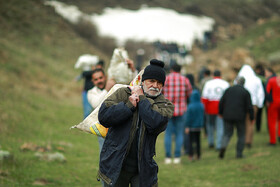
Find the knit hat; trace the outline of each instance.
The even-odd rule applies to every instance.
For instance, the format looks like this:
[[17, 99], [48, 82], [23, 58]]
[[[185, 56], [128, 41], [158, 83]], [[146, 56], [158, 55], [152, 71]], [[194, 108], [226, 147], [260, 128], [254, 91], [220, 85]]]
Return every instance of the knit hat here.
[[165, 63], [161, 61], [156, 59], [152, 59], [150, 62], [150, 66], [149, 64], [144, 70], [144, 72], [142, 76], [142, 81], [146, 80], [147, 79], [154, 79], [159, 81], [164, 85], [166, 77], [164, 69], [163, 70]]

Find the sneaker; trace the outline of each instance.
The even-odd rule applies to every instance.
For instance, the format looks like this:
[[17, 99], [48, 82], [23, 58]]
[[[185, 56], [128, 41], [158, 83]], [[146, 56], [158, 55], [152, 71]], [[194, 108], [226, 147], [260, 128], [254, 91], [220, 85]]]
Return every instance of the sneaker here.
[[173, 163], [176, 164], [180, 164], [181, 162], [181, 158], [174, 158]]
[[171, 164], [172, 160], [171, 158], [165, 158], [165, 159], [164, 163], [167, 164]]

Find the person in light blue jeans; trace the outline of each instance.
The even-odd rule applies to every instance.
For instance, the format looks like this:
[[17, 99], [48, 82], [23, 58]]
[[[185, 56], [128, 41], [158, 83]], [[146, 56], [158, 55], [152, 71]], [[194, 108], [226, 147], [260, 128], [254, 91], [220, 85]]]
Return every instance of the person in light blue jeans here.
[[91, 113], [93, 109], [87, 98], [87, 92], [85, 89], [82, 93], [83, 110], [84, 115], [84, 119]]
[[175, 139], [175, 152], [174, 154], [175, 158], [180, 158], [181, 156], [181, 149], [183, 144], [184, 130], [184, 115], [182, 116], [174, 116], [169, 120], [165, 133], [165, 137], [164, 141], [165, 145], [166, 155], [167, 158], [171, 158], [172, 136], [172, 134], [174, 134], [176, 138]]
[[216, 150], [220, 150], [221, 148], [222, 140], [224, 129], [223, 119], [217, 115], [211, 115], [207, 114], [206, 116], [206, 120], [207, 134], [209, 148], [214, 148], [214, 134], [216, 130]]

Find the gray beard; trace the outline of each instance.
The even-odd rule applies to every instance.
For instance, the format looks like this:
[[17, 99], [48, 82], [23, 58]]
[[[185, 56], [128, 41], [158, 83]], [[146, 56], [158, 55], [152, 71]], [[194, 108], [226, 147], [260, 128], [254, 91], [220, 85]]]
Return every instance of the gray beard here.
[[145, 85], [142, 85], [145, 96], [150, 98], [154, 98], [158, 97], [161, 93], [162, 89], [160, 90], [156, 88], [151, 88], [147, 91], [151, 90], [155, 90], [159, 92], [155, 95], [151, 95], [144, 91], [147, 89]]
[[146, 97], [154, 99], [154, 98], [158, 97], [161, 93], [158, 94], [154, 96], [148, 95], [150, 94], [145, 93], [145, 95]]

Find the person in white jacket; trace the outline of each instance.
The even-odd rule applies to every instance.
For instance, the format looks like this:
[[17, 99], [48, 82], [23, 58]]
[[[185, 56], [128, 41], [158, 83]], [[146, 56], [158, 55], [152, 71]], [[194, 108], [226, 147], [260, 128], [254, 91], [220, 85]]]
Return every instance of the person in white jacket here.
[[[92, 81], [94, 85], [94, 87], [88, 91], [87, 98], [93, 109], [93, 110], [99, 106], [99, 105], [103, 100], [107, 94], [109, 90], [113, 87], [115, 83], [114, 79], [109, 79], [107, 82], [106, 77], [104, 71], [105, 70], [98, 68], [100, 69], [97, 69], [93, 70], [92, 77]], [[98, 135], [99, 148], [101, 151], [104, 142], [104, 138], [99, 136]]]
[[[237, 76], [238, 77], [243, 76], [245, 79], [245, 83], [244, 87], [248, 90], [251, 96], [252, 103], [254, 110], [254, 116], [256, 116], [257, 109], [263, 107], [264, 97], [265, 99], [265, 94], [262, 85], [261, 78], [257, 77], [254, 71], [250, 65], [244, 64], [241, 68]], [[251, 148], [253, 140], [253, 137], [255, 120], [251, 121], [247, 115], [246, 124], [246, 134], [245, 143], [248, 148]]]
[[[224, 125], [223, 120], [219, 115], [219, 102], [224, 92], [230, 85], [227, 81], [221, 79], [221, 74], [220, 70], [215, 70], [213, 75], [214, 75], [213, 79], [206, 82], [204, 87], [202, 91], [202, 103], [204, 104], [206, 117], [206, 122], [207, 134], [208, 144], [209, 148], [213, 148], [216, 146], [216, 150], [220, 150], [221, 149], [223, 133], [224, 131]], [[216, 131], [216, 144], [215, 146], [214, 143], [214, 137]]]
[[[98, 69], [93, 70], [92, 75], [92, 81], [94, 85], [94, 87], [88, 91], [87, 95], [88, 101], [92, 107], [94, 112], [94, 109], [98, 107], [105, 97], [111, 88], [117, 83], [119, 84], [118, 79], [118, 77], [114, 78], [108, 78], [108, 81], [103, 69], [102, 68], [98, 68]], [[129, 59], [125, 59], [126, 62], [128, 67], [133, 73], [137, 75], [137, 72], [135, 68], [134, 63], [133, 61]], [[104, 138], [99, 136], [98, 135], [99, 148], [101, 151], [104, 142]]]

